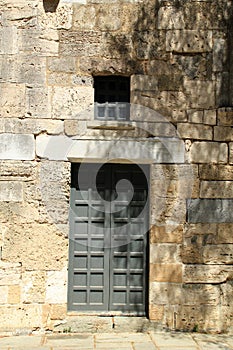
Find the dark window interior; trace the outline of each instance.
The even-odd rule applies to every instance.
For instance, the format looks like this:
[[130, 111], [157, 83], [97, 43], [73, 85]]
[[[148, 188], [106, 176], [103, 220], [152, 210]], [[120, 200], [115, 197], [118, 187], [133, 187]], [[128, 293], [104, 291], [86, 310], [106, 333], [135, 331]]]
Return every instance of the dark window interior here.
[[129, 118], [130, 89], [130, 78], [122, 76], [98, 76], [94, 78], [94, 87], [95, 95], [94, 93], [95, 109], [95, 119], [102, 120], [128, 120]]

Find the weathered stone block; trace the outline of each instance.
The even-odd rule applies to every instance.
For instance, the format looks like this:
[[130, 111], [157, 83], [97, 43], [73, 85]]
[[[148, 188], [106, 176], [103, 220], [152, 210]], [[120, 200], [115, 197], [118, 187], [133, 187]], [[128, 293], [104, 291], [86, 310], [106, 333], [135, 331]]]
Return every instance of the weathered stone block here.
[[224, 223], [233, 222], [233, 199], [190, 199], [187, 204], [187, 219], [189, 223]]
[[228, 279], [232, 279], [233, 273], [232, 274], [232, 269], [230, 266], [218, 265], [210, 266], [212, 265], [184, 265], [184, 272], [183, 279], [184, 283], [202, 283], [206, 284], [206, 283], [210, 284], [221, 283], [227, 281]]
[[227, 163], [228, 159], [228, 148], [226, 143], [206, 142], [194, 142], [191, 147], [190, 152], [190, 158], [191, 162], [196, 163]]
[[232, 164], [233, 164], [233, 142], [230, 142], [229, 145], [229, 163]]
[[11, 83], [13, 84], [1, 84], [0, 89], [0, 93], [1, 97], [0, 104], [1, 109], [0, 114], [3, 117], [23, 117], [25, 114], [25, 85], [21, 84], [15, 84]]
[[21, 29], [19, 39], [19, 51], [24, 54], [28, 54], [31, 55], [35, 54], [38, 56], [48, 56], [50, 55], [54, 56], [58, 54], [59, 44], [58, 39], [59, 39], [57, 30], [49, 29], [42, 31], [43, 30], [29, 29], [31, 30], [25, 29]]
[[21, 281], [21, 276], [22, 270], [21, 263], [16, 263], [4, 261], [0, 260], [0, 286], [19, 285], [20, 285]]
[[229, 126], [215, 126], [214, 129], [214, 140], [217, 141], [223, 141], [227, 142], [228, 141], [233, 141], [233, 135], [232, 128]]
[[195, 139], [208, 140], [212, 140], [213, 136], [213, 131], [211, 126], [200, 124], [182, 123], [178, 123], [177, 128], [178, 133], [182, 138]]
[[187, 111], [188, 118], [188, 120], [190, 123], [194, 123], [201, 124], [203, 121], [203, 110], [191, 110], [193, 109]]
[[227, 41], [221, 38], [215, 38], [213, 41], [213, 71], [216, 72], [222, 72], [224, 68], [224, 64], [227, 58]]
[[0, 201], [7, 202], [22, 202], [23, 200], [23, 186], [22, 182], [10, 181], [0, 181]]
[[102, 44], [103, 37], [100, 32], [90, 31], [62, 31], [62, 29], [59, 33], [59, 54], [62, 56], [75, 56], [79, 57], [84, 56], [100, 56], [103, 48]]
[[232, 236], [233, 228], [233, 224], [227, 223], [229, 224], [225, 224], [223, 223], [218, 225], [217, 238], [217, 243], [222, 244], [232, 244], [233, 242], [233, 234]]
[[73, 27], [75, 30], [84, 31], [92, 30], [95, 28], [96, 22], [97, 16], [96, 18], [97, 13], [97, 9], [96, 6], [91, 5], [87, 6], [79, 4], [75, 4], [73, 8]]
[[46, 272], [44, 271], [24, 271], [22, 275], [22, 302], [25, 303], [44, 303], [45, 301], [45, 290]]
[[216, 118], [217, 120], [216, 110], [214, 109], [212, 110], [205, 110], [204, 112], [203, 123], [209, 125], [216, 125]]
[[150, 247], [150, 263], [169, 263], [167, 264], [181, 262], [180, 255], [181, 254], [180, 250], [180, 246], [176, 244], [151, 244]]
[[18, 285], [12, 285], [8, 287], [8, 304], [19, 304], [21, 300], [21, 287]]
[[175, 29], [185, 29], [185, 25], [184, 14], [181, 8], [177, 8], [172, 6], [167, 6], [165, 7], [161, 7], [158, 12], [158, 29], [164, 29], [168, 30]]
[[153, 304], [149, 305], [149, 319], [154, 321], [157, 322], [162, 321], [164, 316], [164, 306], [162, 305], [158, 305]]
[[71, 87], [73, 88], [65, 87], [54, 87], [52, 91], [53, 91], [52, 98], [52, 118], [59, 119], [69, 119], [86, 120], [90, 119], [91, 115], [90, 110], [91, 109], [93, 113], [94, 118], [94, 89], [91, 87]]
[[[122, 25], [122, 18], [121, 14], [122, 10], [120, 5], [119, 7], [119, 4], [106, 4], [102, 5], [102, 3], [98, 8], [97, 12], [96, 21], [96, 28], [101, 31], [116, 31], [120, 29]], [[114, 22], [113, 20], [114, 17]]]
[[26, 110], [28, 115], [32, 117], [41, 118], [51, 118], [51, 105], [50, 101], [51, 97], [51, 89], [46, 87], [38, 86], [31, 86], [33, 87], [28, 87], [26, 91]]
[[233, 126], [233, 109], [231, 108], [219, 108], [217, 112], [217, 115], [218, 125], [229, 126]]
[[222, 244], [220, 245], [208, 245], [204, 247], [203, 252], [203, 261], [205, 264], [209, 264], [214, 265], [214, 264], [219, 265], [232, 265], [233, 263], [233, 244]]
[[35, 143], [33, 135], [2, 133], [4, 134], [0, 134], [0, 159], [19, 160], [33, 160], [35, 157]]
[[141, 74], [131, 75], [131, 90], [140, 91], [144, 91], [149, 90], [151, 91], [156, 90], [157, 92], [158, 88], [158, 81], [154, 76]]
[[233, 182], [233, 166], [229, 165], [224, 165], [218, 164], [220, 165], [210, 164], [202, 164], [204, 165], [199, 165], [199, 173], [200, 179], [207, 180], [232, 180]]
[[6, 118], [3, 120], [4, 126], [4, 130], [6, 133], [27, 134], [27, 133], [36, 135], [45, 132], [48, 134], [59, 134], [63, 132], [63, 122], [59, 120], [37, 119], [29, 119], [29, 118], [21, 120], [21, 119], [10, 118]]
[[36, 153], [38, 157], [47, 159], [52, 160], [67, 160], [67, 155], [70, 148], [74, 141], [72, 139], [62, 135], [58, 136], [39, 135], [36, 139]]
[[161, 91], [178, 91], [182, 89], [183, 80], [183, 76], [180, 74], [177, 74], [173, 75], [159, 75], [158, 82], [158, 89]]
[[7, 304], [8, 300], [8, 286], [0, 286], [0, 304]]
[[67, 304], [52, 304], [51, 307], [50, 319], [53, 320], [64, 320], [66, 318], [67, 312]]
[[64, 270], [56, 271], [49, 271], [47, 272], [46, 293], [46, 297], [45, 299], [47, 303], [54, 304], [65, 304], [67, 300], [67, 269], [66, 267], [62, 269]]
[[218, 286], [197, 284], [184, 284], [168, 283], [164, 283], [152, 282], [150, 286], [150, 304], [173, 305], [196, 305], [205, 304], [214, 305], [218, 305], [219, 301], [220, 294], [220, 290]]
[[0, 32], [0, 54], [17, 54], [19, 49], [18, 48], [18, 32], [16, 27], [14, 26], [8, 26], [4, 27], [1, 27]]
[[57, 8], [55, 12], [51, 11], [45, 12], [43, 6], [42, 8], [42, 4], [39, 5], [39, 9], [38, 22], [40, 27], [47, 30], [50, 29], [70, 29], [72, 25], [72, 17], [73, 11], [72, 4], [64, 4], [60, 3]]
[[200, 197], [203, 198], [233, 198], [233, 181], [202, 181], [201, 184], [200, 193]]
[[188, 105], [192, 108], [198, 108], [209, 109], [215, 107], [215, 87], [213, 81], [191, 80], [186, 80], [185, 78], [184, 83], [184, 92], [187, 96], [188, 101]]
[[150, 281], [153, 282], [166, 282], [181, 283], [182, 281], [182, 264], [150, 264]]
[[153, 225], [150, 231], [150, 241], [152, 244], [155, 243], [182, 243], [183, 235], [183, 227], [181, 226], [168, 226], [170, 225], [162, 226], [157, 226]]
[[17, 329], [20, 330], [26, 330], [31, 331], [36, 328], [40, 329], [42, 324], [42, 306], [39, 304], [24, 304], [19, 306], [14, 305], [10, 306], [0, 306], [1, 319], [0, 330], [2, 332], [13, 332]]
[[70, 86], [71, 84], [71, 78], [72, 78], [70, 74], [65, 73], [61, 72], [52, 72], [48, 74], [47, 79], [48, 85], [51, 86], [55, 85], [60, 86]]
[[173, 52], [185, 52], [189, 53], [206, 52], [211, 51], [212, 47], [212, 31], [196, 30], [169, 30], [166, 34], [166, 50]]
[[[60, 270], [66, 264], [67, 258], [67, 249], [68, 241], [52, 225], [32, 223], [34, 224], [25, 224], [24, 226], [14, 225], [10, 225], [5, 235], [5, 243], [2, 252], [2, 258], [6, 261], [20, 261], [24, 269], [29, 270]], [[10, 283], [12, 284], [18, 284], [16, 279]], [[10, 280], [10, 273], [8, 270], [7, 277]], [[1, 279], [0, 275], [0, 284], [2, 284]]]
[[76, 70], [76, 58], [74, 57], [58, 57], [54, 56], [56, 57], [47, 57], [47, 67], [49, 71], [54, 72], [59, 72], [74, 73]]

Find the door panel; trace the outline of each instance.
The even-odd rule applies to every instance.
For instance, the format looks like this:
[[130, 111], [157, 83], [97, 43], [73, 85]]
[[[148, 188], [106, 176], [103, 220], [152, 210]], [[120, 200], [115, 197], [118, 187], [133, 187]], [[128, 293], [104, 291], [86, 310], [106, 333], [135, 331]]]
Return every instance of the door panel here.
[[147, 182], [148, 176], [148, 167], [144, 166], [142, 170], [138, 165], [103, 164], [96, 177], [95, 172], [96, 164], [85, 164], [85, 169], [78, 164], [72, 164], [71, 208], [70, 213], [69, 280], [68, 304], [70, 310], [85, 311], [119, 311], [126, 313], [144, 314], [146, 301], [147, 242], [148, 220], [148, 186]]

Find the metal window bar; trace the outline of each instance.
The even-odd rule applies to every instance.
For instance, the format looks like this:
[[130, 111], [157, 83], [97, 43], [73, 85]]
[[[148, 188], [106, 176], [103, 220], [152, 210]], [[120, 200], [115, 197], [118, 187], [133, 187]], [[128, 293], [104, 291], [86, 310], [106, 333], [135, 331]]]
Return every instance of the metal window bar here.
[[110, 120], [124, 121], [130, 119], [130, 103], [126, 102], [109, 102], [101, 103], [95, 102], [94, 107], [94, 115], [95, 119], [100, 120], [105, 120], [103, 121]]

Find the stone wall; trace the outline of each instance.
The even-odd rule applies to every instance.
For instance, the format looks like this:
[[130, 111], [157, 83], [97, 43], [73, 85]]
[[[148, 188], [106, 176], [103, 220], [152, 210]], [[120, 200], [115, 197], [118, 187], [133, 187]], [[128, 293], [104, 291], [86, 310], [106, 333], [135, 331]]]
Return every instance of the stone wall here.
[[[68, 318], [67, 309], [68, 223], [70, 180], [70, 163], [66, 156], [72, 142], [71, 137], [97, 140], [101, 138], [121, 139], [127, 137], [135, 139], [161, 137], [165, 139], [180, 137], [184, 145], [185, 155], [183, 164], [151, 164], [151, 204], [149, 310], [149, 318], [164, 327], [188, 330], [223, 332], [232, 330], [233, 322], [233, 241], [232, 236], [233, 158], [232, 21], [233, 6], [231, 0], [199, 0], [101, 1], [3, 0], [0, 4], [0, 94], [0, 208], [0, 242], [1, 248], [0, 271], [0, 331], [25, 330], [53, 330]], [[92, 110], [94, 104], [93, 75], [125, 75], [131, 77], [131, 102], [151, 109], [157, 113], [133, 114], [127, 124], [133, 127], [128, 129], [115, 122], [102, 130], [94, 123]], [[61, 149], [56, 148], [61, 143]]]

